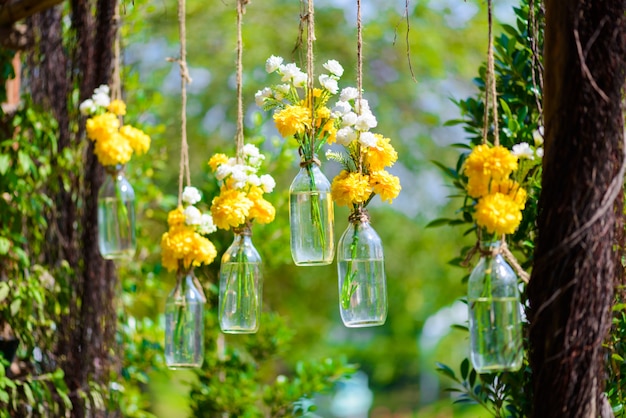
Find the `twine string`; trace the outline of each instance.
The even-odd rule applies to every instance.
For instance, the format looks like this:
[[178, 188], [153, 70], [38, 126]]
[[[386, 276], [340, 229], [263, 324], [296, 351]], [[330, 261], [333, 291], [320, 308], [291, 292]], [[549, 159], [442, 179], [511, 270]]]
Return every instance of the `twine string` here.
[[181, 152], [179, 172], [179, 183], [178, 206], [182, 205], [183, 182], [186, 178], [187, 187], [191, 185], [189, 164], [189, 157], [187, 137], [187, 121], [186, 117], [187, 99], [187, 84], [192, 82], [189, 73], [186, 58], [186, 23], [185, 19], [186, 15], [186, 7], [185, 0], [178, 0], [178, 18], [180, 46], [180, 55], [178, 59], [168, 59], [168, 61], [172, 61], [178, 62], [180, 70], [181, 82]]
[[[113, 51], [114, 55], [113, 60], [113, 70], [112, 79], [113, 81], [111, 91], [111, 100], [122, 99], [121, 88], [121, 82], [120, 61], [121, 57], [120, 34], [120, 29], [119, 31], [120, 24], [119, 1], [116, 5], [113, 20], [113, 24], [115, 28], [114, 50]], [[120, 114], [120, 120], [122, 118]]]
[[245, 6], [249, 0], [237, 0], [237, 49], [236, 72], [236, 79], [237, 109], [236, 144], [236, 155], [238, 163], [243, 163], [244, 155], [244, 126], [243, 119], [244, 119], [242, 94], [243, 86], [243, 64], [242, 60], [243, 56], [243, 49], [242, 26], [243, 16], [245, 13]]
[[526, 272], [509, 248], [503, 236], [501, 246], [492, 247], [487, 249], [482, 249], [478, 240], [473, 247], [469, 250], [464, 259], [460, 264], [464, 267], [469, 267], [472, 259], [477, 252], [484, 257], [494, 257], [501, 254], [513, 269], [519, 278], [526, 284], [528, 284], [531, 276]]
[[[357, 112], [358, 116], [362, 114], [363, 88], [363, 54], [362, 25], [361, 0], [357, 0], [357, 88], [358, 94], [357, 103], [358, 107]], [[358, 165], [358, 171], [361, 175], [363, 172], [363, 155], [362, 157], [360, 142], [357, 141], [357, 150], [359, 158]]]
[[366, 209], [361, 206], [357, 206], [349, 216], [348, 221], [353, 224], [357, 224], [369, 222], [370, 218], [369, 213]]
[[488, 0], [488, 40], [487, 63], [485, 82], [485, 96], [483, 136], [482, 140], [485, 145], [488, 141], [489, 123], [489, 114], [491, 109], [494, 131], [494, 145], [498, 147], [500, 143], [499, 138], [498, 106], [496, 82], [493, 43], [493, 23], [492, 0]]
[[311, 121], [309, 133], [309, 141], [311, 148], [310, 154], [312, 157], [315, 153], [315, 137], [316, 131], [314, 91], [314, 41], [316, 40], [315, 31], [314, 0], [308, 0], [307, 21], [307, 100], [307, 104], [310, 108], [311, 114]]

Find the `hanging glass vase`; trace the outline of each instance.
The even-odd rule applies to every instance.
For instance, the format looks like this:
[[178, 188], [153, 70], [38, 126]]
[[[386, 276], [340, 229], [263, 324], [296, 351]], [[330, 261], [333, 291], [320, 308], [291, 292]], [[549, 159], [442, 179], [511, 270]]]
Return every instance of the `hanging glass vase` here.
[[369, 222], [365, 212], [360, 215], [352, 215], [349, 225], [339, 241], [337, 252], [337, 260], [339, 283], [340, 312], [344, 325], [348, 327], [364, 327], [381, 325], [385, 323], [387, 312], [387, 295], [382, 241]]
[[520, 320], [520, 300], [517, 277], [513, 270], [499, 252], [501, 247], [501, 241], [480, 242], [481, 257], [478, 263], [470, 275], [468, 286], [468, 300], [471, 354], [471, 359], [473, 366], [478, 373], [488, 373], [519, 370], [522, 364], [523, 354], [521, 321]]
[[235, 230], [234, 241], [222, 257], [220, 269], [219, 304], [219, 321], [221, 330], [225, 333], [240, 334], [257, 332], [259, 328], [262, 299], [262, 284], [261, 257], [253, 245], [251, 237], [251, 231], [249, 227]]
[[204, 351], [204, 311], [205, 297], [196, 280], [192, 270], [186, 273], [179, 273], [176, 286], [167, 297], [165, 308], [165, 357], [167, 366], [172, 369], [185, 368], [196, 368], [202, 366]]
[[101, 256], [106, 259], [115, 259], [132, 258], [136, 249], [135, 216], [135, 199], [134, 190], [123, 174], [123, 165], [105, 167], [107, 174], [98, 194], [98, 243]]
[[290, 204], [289, 208], [291, 241], [291, 252], [294, 263], [299, 266], [327, 265], [332, 263], [334, 255], [334, 216], [333, 203], [330, 191], [330, 183], [319, 167], [317, 162], [302, 162], [300, 170], [290, 186]]

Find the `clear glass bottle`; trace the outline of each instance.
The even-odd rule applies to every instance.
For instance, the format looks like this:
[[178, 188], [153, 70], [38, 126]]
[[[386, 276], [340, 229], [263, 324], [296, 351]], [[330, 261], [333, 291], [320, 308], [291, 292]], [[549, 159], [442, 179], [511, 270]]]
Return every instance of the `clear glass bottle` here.
[[134, 256], [136, 248], [135, 215], [135, 195], [132, 187], [123, 174], [123, 167], [118, 165], [114, 167], [106, 167], [107, 174], [98, 194], [98, 243], [101, 256], [106, 259], [128, 259]]
[[345, 326], [350, 327], [364, 327], [381, 325], [385, 323], [387, 312], [387, 294], [382, 241], [368, 221], [360, 220], [350, 223], [347, 229], [339, 240], [337, 252], [337, 262], [339, 281], [339, 301], [341, 317]]
[[201, 367], [204, 354], [204, 308], [205, 300], [203, 292], [196, 287], [197, 282], [192, 270], [187, 273], [179, 273], [176, 286], [167, 297], [165, 308], [165, 357], [167, 366], [172, 369]]
[[478, 373], [488, 373], [519, 370], [522, 364], [523, 356], [522, 332], [520, 314], [520, 300], [517, 277], [513, 270], [499, 252], [501, 241], [481, 242], [481, 257], [478, 263], [471, 273], [468, 284], [468, 301], [471, 355], [470, 355], [473, 366]]
[[225, 333], [240, 334], [257, 332], [259, 328], [262, 302], [262, 284], [261, 257], [253, 245], [249, 227], [235, 231], [234, 241], [222, 257], [220, 270], [219, 305], [219, 321], [221, 330]]
[[334, 208], [330, 190], [330, 183], [316, 163], [302, 165], [302, 167], [290, 186], [290, 203], [289, 207], [291, 242], [291, 252], [294, 263], [299, 266], [327, 265], [332, 263], [334, 256]]

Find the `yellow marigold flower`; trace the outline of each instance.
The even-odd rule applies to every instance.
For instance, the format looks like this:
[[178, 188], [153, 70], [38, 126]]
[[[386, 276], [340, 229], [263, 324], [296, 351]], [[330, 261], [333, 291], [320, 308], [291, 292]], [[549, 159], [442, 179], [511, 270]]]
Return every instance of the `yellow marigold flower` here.
[[228, 230], [232, 227], [237, 227], [245, 222], [253, 203], [243, 192], [237, 190], [223, 189], [219, 196], [215, 197], [212, 202], [211, 211], [215, 225], [219, 228]]
[[134, 152], [141, 155], [146, 153], [150, 147], [151, 138], [141, 130], [133, 127], [129, 125], [125, 125], [120, 128], [120, 133], [126, 138]]
[[491, 189], [491, 193], [501, 193], [509, 196], [518, 206], [520, 210], [524, 209], [527, 198], [527, 193], [525, 189], [521, 187], [519, 183], [511, 179], [505, 179], [499, 182], [492, 182]]
[[248, 215], [250, 220], [255, 220], [261, 224], [268, 224], [274, 220], [276, 211], [273, 205], [268, 201], [261, 197], [252, 200], [253, 204], [250, 210]]
[[316, 110], [316, 127], [319, 128], [324, 121], [330, 118], [331, 114], [331, 112], [329, 108], [325, 106], [323, 106]]
[[250, 187], [247, 193], [247, 197], [254, 202], [255, 200], [262, 199], [264, 192], [262, 188], [258, 186], [250, 186]]
[[478, 176], [483, 176], [490, 177], [495, 180], [500, 180], [509, 176], [513, 171], [517, 169], [517, 157], [512, 154], [507, 148], [501, 146], [491, 147], [484, 144], [475, 147], [470, 154], [465, 162], [463, 170], [464, 174], [469, 177]]
[[219, 166], [228, 162], [230, 158], [226, 155], [222, 153], [215, 153], [210, 159], [208, 163], [208, 164], [213, 172], [215, 172]]
[[333, 180], [331, 187], [331, 194], [335, 202], [341, 206], [349, 206], [353, 204], [363, 203], [367, 200], [372, 192], [368, 176], [355, 172], [350, 173], [344, 170]]
[[94, 152], [100, 162], [104, 166], [110, 166], [127, 163], [130, 159], [133, 151], [128, 142], [125, 138], [117, 132], [114, 132], [105, 139], [100, 139], [95, 142]]
[[522, 219], [521, 211], [518, 204], [510, 196], [500, 193], [495, 193], [486, 195], [479, 199], [475, 209], [474, 217], [478, 226], [485, 228], [488, 233], [503, 234], [511, 234], [517, 229]]
[[274, 117], [275, 124], [282, 137], [289, 137], [298, 134], [303, 134], [311, 125], [311, 113], [309, 109], [303, 106], [291, 105], [274, 114], [273, 119]]
[[186, 269], [192, 266], [199, 266], [203, 264], [209, 264], [213, 262], [217, 254], [215, 247], [210, 240], [194, 232], [191, 238], [190, 252], [186, 254], [183, 261]]
[[89, 139], [96, 141], [102, 141], [117, 133], [120, 125], [119, 119], [114, 113], [106, 112], [106, 113], [95, 116], [86, 120], [86, 132]]
[[180, 206], [173, 210], [168, 213], [168, 224], [170, 227], [184, 225], [186, 217], [185, 216], [182, 206]]
[[396, 151], [390, 143], [390, 139], [384, 137], [380, 134], [374, 134], [377, 139], [376, 147], [362, 147], [366, 157], [366, 162], [370, 172], [373, 172], [382, 170], [386, 167], [392, 166], [397, 160], [398, 156]]
[[126, 114], [126, 104], [121, 100], [118, 99], [111, 101], [108, 107], [107, 106], [107, 111], [108, 111], [115, 114], [115, 115], [122, 116]]
[[474, 198], [478, 198], [485, 195], [489, 193], [490, 177], [480, 174], [476, 174], [469, 177], [468, 176], [467, 192], [470, 197]]
[[379, 194], [382, 200], [390, 203], [400, 194], [401, 187], [399, 178], [383, 170], [370, 173], [369, 179], [371, 187], [374, 193]]
[[323, 136], [327, 136], [327, 142], [328, 144], [332, 144], [336, 142], [337, 128], [335, 125], [335, 121], [333, 119], [329, 119], [321, 130]]

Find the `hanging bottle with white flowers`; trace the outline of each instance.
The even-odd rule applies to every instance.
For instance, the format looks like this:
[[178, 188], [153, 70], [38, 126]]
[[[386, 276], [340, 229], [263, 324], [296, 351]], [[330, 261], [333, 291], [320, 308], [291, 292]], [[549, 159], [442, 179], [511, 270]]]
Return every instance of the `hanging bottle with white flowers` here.
[[340, 312], [343, 323], [348, 327], [363, 327], [380, 325], [384, 324], [387, 316], [387, 295], [382, 241], [374, 229], [370, 226], [368, 214], [363, 210], [350, 217], [350, 221], [347, 229], [340, 239], [337, 250], [337, 264], [339, 280]]
[[234, 241], [222, 257], [220, 271], [219, 298], [219, 321], [221, 330], [226, 333], [240, 334], [257, 332], [259, 327], [262, 301], [262, 282], [261, 257], [252, 243], [251, 230], [249, 226], [234, 230]]
[[94, 142], [93, 151], [101, 165], [105, 168], [107, 175], [98, 193], [98, 240], [100, 253], [104, 259], [115, 259], [132, 258], [136, 250], [135, 213], [135, 196], [133, 188], [124, 176], [123, 166], [128, 163], [133, 153], [140, 155], [146, 153], [150, 146], [150, 137], [140, 130], [129, 125], [121, 125], [121, 119], [126, 113], [126, 105], [121, 99], [111, 100], [108, 86], [102, 85], [95, 90], [91, 98], [81, 103], [80, 110], [82, 114], [89, 117], [86, 122], [87, 137]]
[[330, 191], [330, 183], [319, 167], [317, 163], [311, 163], [303, 162], [299, 172], [290, 186], [289, 195], [290, 237], [292, 259], [295, 264], [301, 266], [324, 265], [332, 263], [334, 255], [334, 209]]
[[209, 159], [209, 164], [220, 186], [220, 194], [213, 199], [211, 209], [217, 228], [234, 231], [234, 241], [221, 258], [218, 315], [221, 330], [225, 333], [241, 334], [258, 332], [260, 324], [263, 282], [262, 273], [262, 260], [252, 241], [252, 223], [265, 224], [272, 222], [275, 217], [275, 209], [271, 203], [264, 198], [265, 193], [270, 193], [276, 184], [270, 174], [258, 175], [265, 157], [254, 144], [245, 144], [239, 158], [230, 158], [222, 153], [215, 154]]
[[165, 355], [166, 365], [171, 369], [188, 368], [196, 368], [202, 365], [204, 353], [204, 307], [205, 301], [202, 291], [196, 287], [193, 269], [187, 272], [179, 272], [175, 288], [171, 291], [166, 300], [165, 311]]
[[471, 360], [474, 367], [478, 373], [488, 373], [519, 370], [522, 364], [523, 356], [522, 333], [520, 314], [520, 300], [517, 277], [513, 270], [500, 253], [501, 249], [501, 241], [480, 242], [481, 259], [471, 273], [468, 284], [468, 296]]
[[98, 242], [101, 255], [106, 259], [115, 259], [132, 258], [136, 249], [135, 204], [135, 195], [132, 187], [124, 175], [122, 165], [113, 167], [106, 167], [107, 174], [105, 180], [98, 193]]

